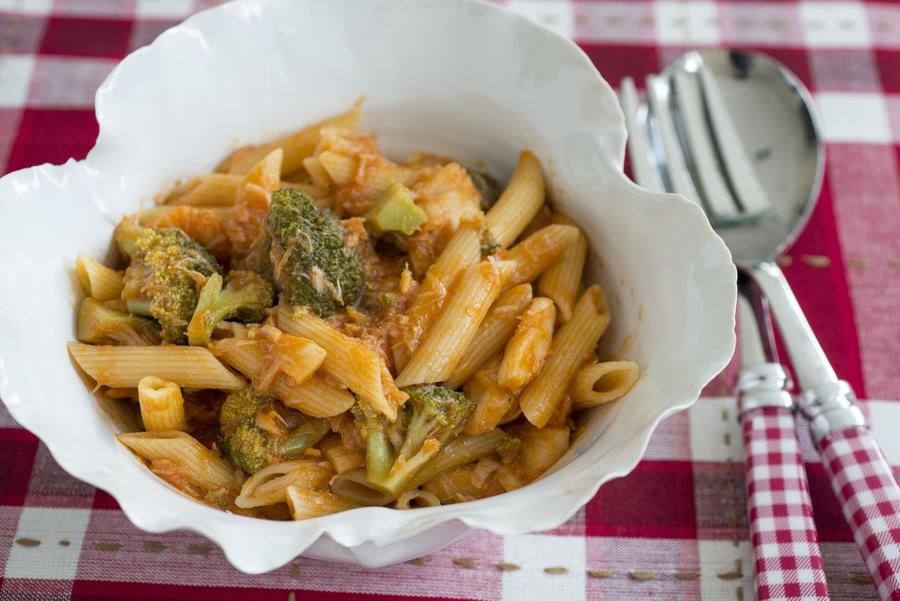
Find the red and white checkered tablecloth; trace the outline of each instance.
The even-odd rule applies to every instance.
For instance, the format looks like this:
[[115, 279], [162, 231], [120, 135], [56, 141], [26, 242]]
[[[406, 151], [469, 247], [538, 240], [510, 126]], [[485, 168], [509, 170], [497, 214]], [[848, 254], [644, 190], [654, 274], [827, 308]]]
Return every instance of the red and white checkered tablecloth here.
[[[753, 588], [744, 493], [742, 436], [730, 392], [734, 365], [707, 388], [706, 395], [692, 409], [668, 419], [657, 430], [644, 459], [631, 475], [610, 483], [572, 520], [552, 532], [504, 538], [481, 532], [415, 563], [371, 570], [299, 558], [269, 575], [248, 576], [235, 571], [211, 543], [192, 533], [147, 534], [131, 525], [108, 495], [65, 475], [34, 436], [19, 428], [0, 404], [0, 599], [272, 599], [283, 600], [431, 598], [454, 599], [752, 599]], [[859, 1], [701, 1], [509, 0], [509, 6], [575, 38], [614, 87], [627, 74], [642, 80], [690, 47], [721, 46], [761, 50], [791, 67], [813, 92], [822, 116], [828, 160], [824, 191], [808, 228], [781, 262], [813, 327], [840, 376], [853, 384], [889, 462], [900, 472], [900, 112], [900, 3]], [[0, 0], [0, 172], [86, 155], [98, 132], [92, 107], [95, 89], [118, 60], [189, 14], [218, 0]], [[801, 439], [830, 593], [835, 601], [877, 598], [819, 461], [804, 430]]]

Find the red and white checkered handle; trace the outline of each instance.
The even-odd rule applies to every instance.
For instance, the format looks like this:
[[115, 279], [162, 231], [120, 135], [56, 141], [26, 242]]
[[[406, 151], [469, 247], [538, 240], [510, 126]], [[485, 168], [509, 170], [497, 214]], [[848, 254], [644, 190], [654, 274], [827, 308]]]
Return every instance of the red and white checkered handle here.
[[833, 432], [818, 443], [825, 469], [829, 475], [834, 493], [840, 501], [844, 515], [882, 600], [900, 601], [900, 488], [870, 430], [865, 427], [854, 427]]
[[745, 452], [746, 480], [750, 533], [755, 565], [757, 596], [758, 601], [828, 600], [829, 596], [813, 515], [808, 485], [796, 433], [794, 415], [790, 409], [777, 406], [764, 406], [742, 412], [742, 421]]

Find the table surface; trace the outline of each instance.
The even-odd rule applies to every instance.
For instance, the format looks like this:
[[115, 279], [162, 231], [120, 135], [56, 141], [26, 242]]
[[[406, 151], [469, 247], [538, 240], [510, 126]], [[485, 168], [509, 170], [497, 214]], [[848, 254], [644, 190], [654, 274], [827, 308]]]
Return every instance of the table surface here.
[[[35, 436], [19, 428], [0, 404], [0, 599], [333, 599], [392, 598], [525, 599], [640, 598], [737, 600], [753, 598], [744, 496], [741, 436], [730, 391], [735, 365], [712, 383], [695, 407], [663, 422], [653, 437], [645, 458], [629, 476], [610, 483], [566, 524], [550, 532], [505, 538], [482, 532], [416, 562], [374, 571], [301, 558], [267, 575], [247, 576], [231, 568], [218, 548], [194, 533], [149, 534], [132, 527], [110, 496], [64, 474]], [[828, 159], [825, 186], [808, 228], [780, 262], [838, 374], [854, 386], [892, 465], [900, 465], [900, 195], [900, 4], [865, 2], [722, 2], [521, 0], [507, 4], [576, 39], [613, 87], [627, 74], [641, 80], [690, 47], [723, 46], [762, 50], [788, 65], [814, 93], [823, 119]], [[0, 0], [0, 173], [86, 155], [98, 133], [93, 111], [93, 92], [116, 62], [189, 14], [218, 2], [211, 0]], [[803, 434], [804, 452], [832, 599], [875, 599], [874, 592], [809, 440]], [[516, 564], [519, 570], [500, 570], [499, 563]]]

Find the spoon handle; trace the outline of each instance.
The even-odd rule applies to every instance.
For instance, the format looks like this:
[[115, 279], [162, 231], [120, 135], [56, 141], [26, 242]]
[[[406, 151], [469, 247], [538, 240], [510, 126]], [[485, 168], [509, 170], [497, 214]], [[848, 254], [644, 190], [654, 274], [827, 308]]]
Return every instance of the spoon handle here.
[[767, 298], [780, 328], [802, 392], [798, 401], [799, 408], [809, 421], [812, 438], [819, 450], [833, 489], [878, 593], [883, 600], [900, 601], [900, 489], [861, 412], [855, 404], [855, 395], [847, 382], [839, 380], [814, 335], [780, 269], [772, 263], [759, 263], [748, 268]]

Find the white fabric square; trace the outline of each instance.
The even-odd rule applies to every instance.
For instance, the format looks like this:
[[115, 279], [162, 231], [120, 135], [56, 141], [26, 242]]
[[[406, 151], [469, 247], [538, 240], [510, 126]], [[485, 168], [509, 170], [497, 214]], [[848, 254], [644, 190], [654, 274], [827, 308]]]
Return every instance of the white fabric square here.
[[21, 513], [15, 538], [30, 539], [40, 542], [35, 546], [13, 545], [6, 566], [4, 578], [31, 578], [71, 580], [75, 576], [85, 531], [90, 517], [90, 509], [69, 509], [34, 507], [25, 507]]
[[775, 519], [771, 517], [761, 517], [757, 519], [757, 521], [759, 530], [763, 532], [770, 532], [775, 530], [776, 524]]
[[741, 426], [736, 417], [736, 400], [732, 397], [717, 397], [715, 398], [701, 398], [689, 410], [691, 450], [693, 461], [704, 461], [723, 462], [728, 459], [737, 462], [743, 461], [743, 438]]
[[[875, 93], [829, 92], [816, 94], [816, 101], [822, 120], [825, 139], [830, 142], [880, 143], [890, 143], [892, 135], [884, 96]], [[842, 450], [837, 450], [842, 455]]]
[[[504, 542], [504, 561], [522, 566], [520, 570], [503, 572], [503, 601], [525, 601], [533, 599], [549, 599], [571, 601], [584, 599], [586, 586], [586, 543], [583, 537], [532, 535], [506, 536]], [[564, 574], [547, 575], [543, 570], [548, 567], [564, 567], [569, 571]]]
[[513, 10], [554, 31], [571, 38], [574, 34], [575, 27], [574, 10], [574, 3], [569, 0], [509, 0], [506, 5]]
[[717, 6], [715, 2], [707, 1], [700, 1], [687, 3], [668, 0], [661, 0], [655, 3], [656, 31], [658, 42], [664, 44], [691, 44], [712, 45], [719, 44], [721, 37]]
[[801, 2], [800, 7], [800, 13], [801, 25], [807, 45], [814, 47], [869, 47], [871, 43], [871, 37], [865, 8], [861, 2], [848, 2]]
[[[900, 402], [870, 401], [868, 404], [869, 420], [872, 430], [889, 464], [896, 466], [900, 464], [900, 438], [897, 434], [896, 424], [900, 424]], [[897, 132], [898, 141], [900, 139], [900, 128]]]
[[[730, 541], [698, 540], [699, 562], [702, 567], [700, 574], [700, 599], [737, 599], [736, 592], [739, 587], [743, 588], [744, 598], [752, 598], [753, 584], [753, 566], [749, 542], [743, 541], [736, 548]], [[717, 574], [735, 571], [736, 563], [740, 561], [742, 578], [731, 580], [720, 579]]]
[[843, 471], [844, 473], [844, 477], [850, 480], [857, 480], [863, 478], [864, 475], [861, 466], [857, 464], [850, 464], [845, 467]]
[[46, 15], [50, 13], [53, 5], [53, 0], [0, 0], [0, 10], [8, 12], [18, 13], [30, 15]]
[[[35, 63], [35, 57], [30, 55], [5, 55], [0, 62], [0, 108], [17, 108], [23, 106], [27, 99]], [[2, 9], [2, 0], [0, 0], [0, 9]]]
[[193, 7], [193, 0], [137, 0], [137, 5], [136, 9], [138, 17], [149, 18], [182, 18], [188, 15], [191, 11]]

